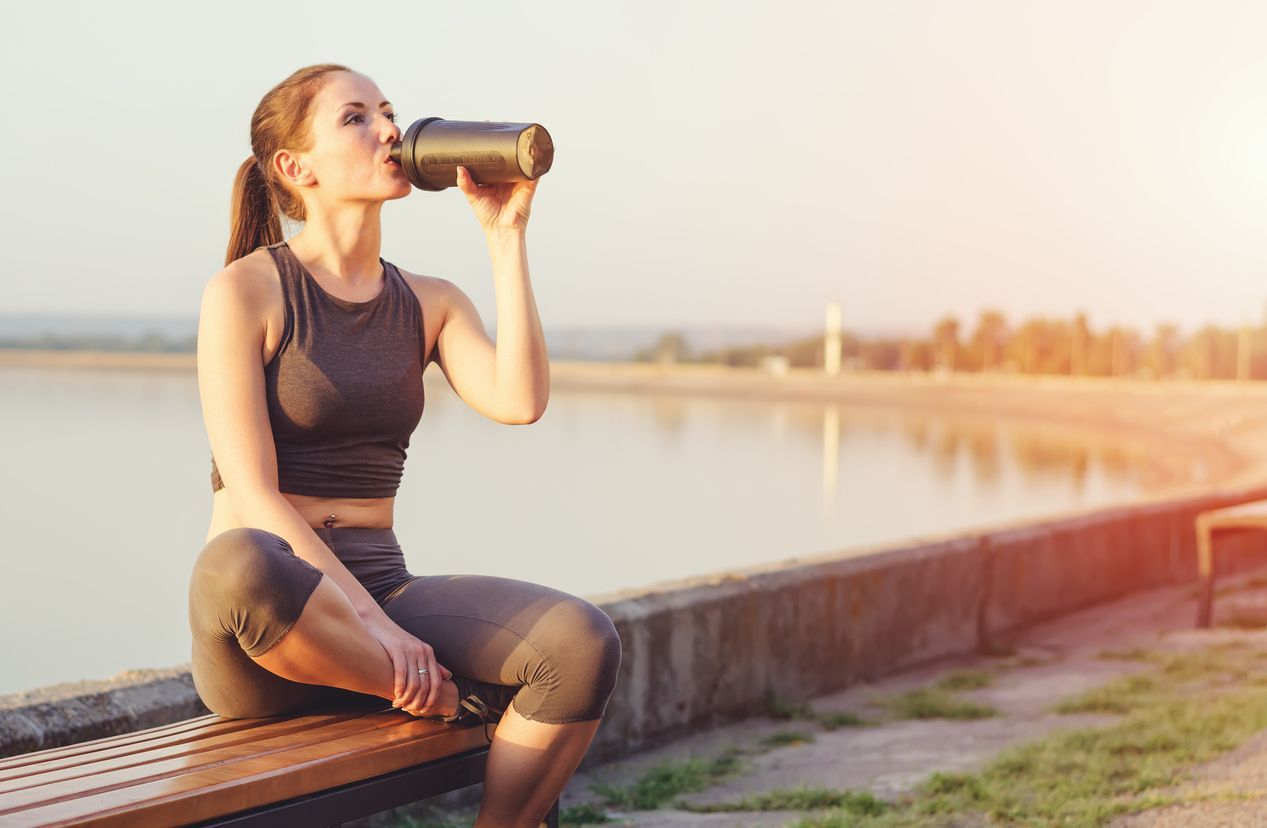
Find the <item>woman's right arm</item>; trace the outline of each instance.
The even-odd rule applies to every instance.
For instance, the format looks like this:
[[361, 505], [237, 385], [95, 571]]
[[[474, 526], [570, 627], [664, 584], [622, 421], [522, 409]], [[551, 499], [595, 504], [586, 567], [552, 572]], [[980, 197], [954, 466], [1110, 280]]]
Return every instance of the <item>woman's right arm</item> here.
[[232, 263], [209, 280], [202, 297], [197, 344], [197, 374], [204, 421], [210, 444], [236, 520], [242, 525], [269, 531], [286, 540], [298, 557], [317, 567], [339, 585], [360, 617], [367, 622], [380, 622], [388, 617], [359, 582], [319, 538], [307, 522], [279, 492], [276, 454], [266, 404], [263, 365], [266, 295], [266, 282], [245, 258]]

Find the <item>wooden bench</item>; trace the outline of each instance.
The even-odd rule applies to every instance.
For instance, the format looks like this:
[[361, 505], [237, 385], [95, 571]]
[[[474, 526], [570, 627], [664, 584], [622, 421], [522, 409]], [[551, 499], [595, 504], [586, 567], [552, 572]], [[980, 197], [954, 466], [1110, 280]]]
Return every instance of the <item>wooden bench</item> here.
[[[449, 724], [415, 718], [394, 708], [360, 708], [298, 716], [230, 720], [213, 714], [133, 733], [0, 759], [0, 826], [127, 826], [131, 828], [183, 825], [255, 826], [330, 826], [483, 781], [491, 725]], [[543, 824], [558, 828], [558, 801]]]
[[1220, 531], [1246, 529], [1267, 529], [1267, 500], [1259, 500], [1234, 506], [1201, 512], [1196, 519], [1199, 588], [1196, 627], [1208, 627], [1211, 622], [1215, 575], [1213, 558], [1215, 533]]

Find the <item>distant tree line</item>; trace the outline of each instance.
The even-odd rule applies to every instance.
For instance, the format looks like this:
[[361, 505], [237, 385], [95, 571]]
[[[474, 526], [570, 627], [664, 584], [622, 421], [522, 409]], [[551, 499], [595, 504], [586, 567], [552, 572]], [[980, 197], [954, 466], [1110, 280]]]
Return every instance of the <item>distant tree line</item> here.
[[[1175, 324], [1158, 324], [1148, 336], [1124, 325], [1094, 329], [1082, 313], [1071, 319], [1039, 317], [1012, 326], [999, 310], [983, 310], [970, 330], [952, 315], [940, 319], [926, 337], [875, 338], [865, 339], [845, 331], [841, 338], [841, 363], [845, 369], [930, 372], [992, 372], [1040, 375], [1109, 376], [1166, 379], [1236, 379], [1267, 378], [1267, 327], [1245, 327], [1230, 330], [1209, 325], [1184, 338]], [[691, 353], [681, 332], [668, 332], [653, 346], [636, 352], [636, 361], [706, 363], [757, 368], [771, 359], [783, 361], [790, 367], [823, 368], [825, 334], [783, 344], [756, 344]]]

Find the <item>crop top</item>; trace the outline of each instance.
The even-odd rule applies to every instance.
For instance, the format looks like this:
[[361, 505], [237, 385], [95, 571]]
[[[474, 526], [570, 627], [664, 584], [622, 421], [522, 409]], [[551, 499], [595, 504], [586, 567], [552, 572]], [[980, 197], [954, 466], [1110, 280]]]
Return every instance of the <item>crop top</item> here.
[[[394, 496], [399, 486], [411, 434], [421, 419], [424, 406], [423, 371], [426, 364], [421, 303], [395, 266], [382, 260], [385, 282], [376, 298], [356, 303], [331, 295], [322, 288], [283, 241], [266, 247], [278, 267], [285, 306], [285, 320], [278, 351], [264, 368], [268, 415], [276, 449], [279, 491], [321, 497], [377, 498]], [[212, 456], [212, 492], [225, 487]]]

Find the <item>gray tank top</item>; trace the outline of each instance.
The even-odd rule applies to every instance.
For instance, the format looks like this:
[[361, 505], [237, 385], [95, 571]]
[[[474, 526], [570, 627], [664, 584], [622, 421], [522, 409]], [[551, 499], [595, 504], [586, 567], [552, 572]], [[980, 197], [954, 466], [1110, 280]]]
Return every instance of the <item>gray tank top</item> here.
[[[416, 295], [394, 265], [382, 260], [385, 281], [377, 297], [364, 302], [350, 302], [326, 293], [283, 241], [266, 247], [278, 267], [285, 304], [285, 320], [279, 349], [264, 369], [268, 413], [276, 449], [279, 492], [326, 497], [393, 497], [399, 486], [411, 434], [420, 421], [424, 407], [423, 372], [426, 362], [422, 309]], [[212, 491], [225, 487], [212, 456]]]

